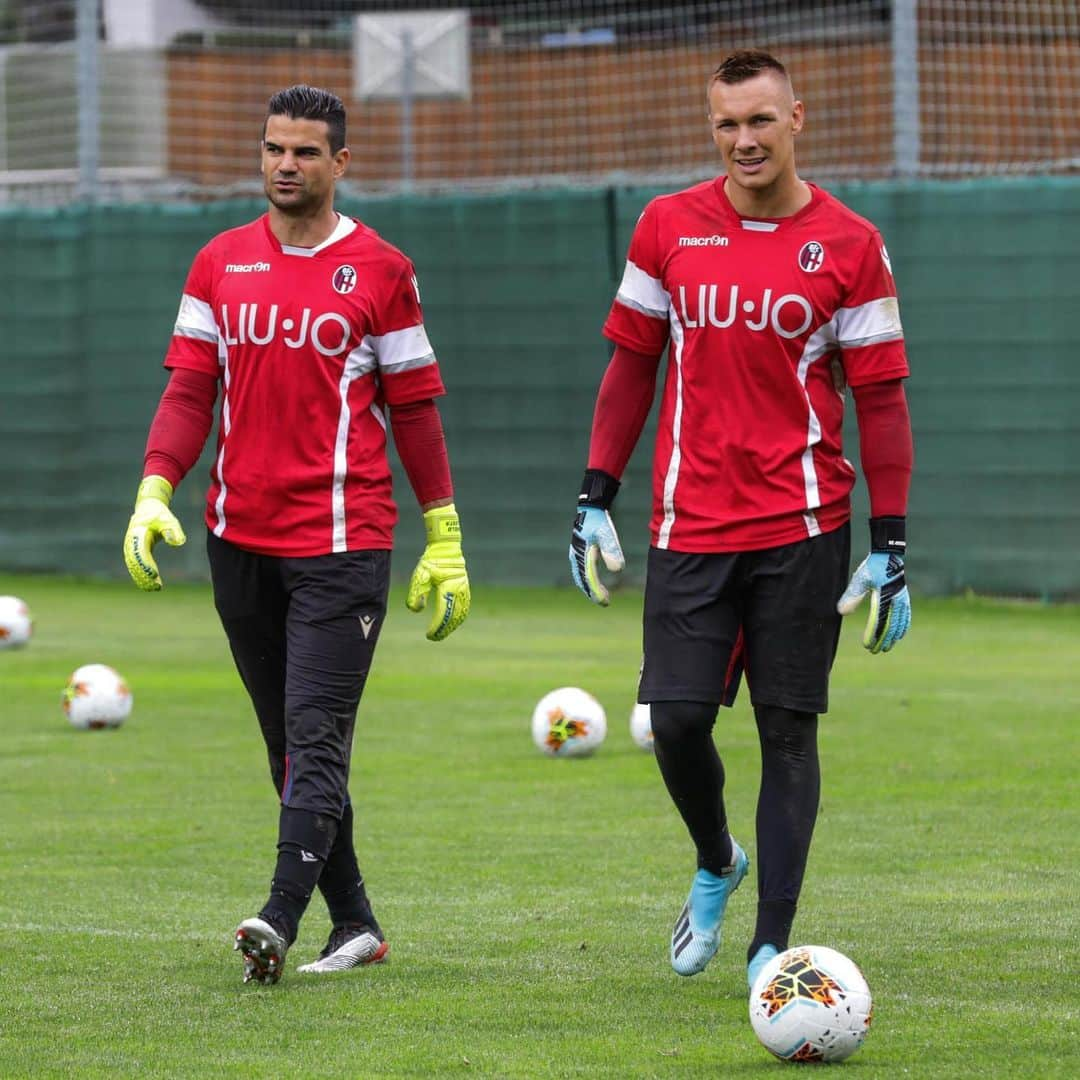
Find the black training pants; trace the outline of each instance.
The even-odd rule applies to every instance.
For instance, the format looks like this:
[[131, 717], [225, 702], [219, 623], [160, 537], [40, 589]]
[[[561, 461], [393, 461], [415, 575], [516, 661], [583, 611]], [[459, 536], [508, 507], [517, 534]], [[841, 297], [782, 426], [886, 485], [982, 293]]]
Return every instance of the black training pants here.
[[386, 610], [390, 563], [389, 550], [369, 550], [302, 558], [266, 556], [244, 550], [208, 533], [207, 547], [216, 606], [239, 673], [253, 703], [267, 749], [272, 780], [284, 806], [340, 818], [348, 798], [347, 788], [355, 717]]

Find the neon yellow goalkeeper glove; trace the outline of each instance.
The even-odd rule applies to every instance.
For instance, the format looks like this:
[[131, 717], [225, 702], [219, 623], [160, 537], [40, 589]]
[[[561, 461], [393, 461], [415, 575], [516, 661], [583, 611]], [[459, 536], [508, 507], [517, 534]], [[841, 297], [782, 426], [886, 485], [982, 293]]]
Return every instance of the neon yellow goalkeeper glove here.
[[425, 607], [429, 592], [433, 589], [435, 593], [432, 616], [426, 635], [429, 640], [441, 641], [463, 623], [469, 612], [471, 600], [470, 588], [462, 549], [459, 517], [453, 504], [430, 509], [423, 515], [427, 542], [410, 580], [406, 602], [410, 611], [419, 612]]
[[139, 485], [133, 514], [130, 519], [123, 545], [124, 560], [130, 576], [139, 588], [146, 591], [155, 591], [163, 588], [160, 574], [153, 556], [153, 549], [159, 537], [171, 546], [180, 546], [186, 542], [184, 531], [169, 507], [173, 491], [172, 485], [161, 476], [152, 475], [144, 478]]

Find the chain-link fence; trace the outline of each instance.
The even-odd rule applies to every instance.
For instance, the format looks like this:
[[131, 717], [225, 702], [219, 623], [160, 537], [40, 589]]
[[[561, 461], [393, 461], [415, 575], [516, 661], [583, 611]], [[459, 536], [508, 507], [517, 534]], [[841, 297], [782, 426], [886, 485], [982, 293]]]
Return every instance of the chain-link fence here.
[[1074, 0], [854, 0], [635, 3], [564, 0], [378, 2], [367, 0], [0, 0], [0, 202], [55, 203], [77, 198], [128, 199], [220, 196], [257, 190], [257, 139], [268, 96], [282, 86], [305, 81], [338, 91], [349, 108], [350, 182], [359, 191], [390, 191], [694, 180], [717, 171], [704, 113], [705, 81], [722, 56], [735, 47], [769, 47], [787, 64], [809, 117], [799, 148], [801, 172], [819, 180], [1080, 172], [1080, 5]]

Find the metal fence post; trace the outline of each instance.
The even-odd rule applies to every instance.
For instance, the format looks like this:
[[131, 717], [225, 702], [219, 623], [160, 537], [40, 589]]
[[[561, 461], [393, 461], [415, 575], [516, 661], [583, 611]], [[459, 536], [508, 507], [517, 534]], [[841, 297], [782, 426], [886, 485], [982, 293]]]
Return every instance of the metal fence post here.
[[95, 202], [98, 196], [100, 155], [100, 117], [98, 48], [99, 0], [78, 0], [76, 15], [76, 86], [78, 117], [78, 196], [82, 201]]
[[401, 132], [402, 154], [402, 173], [403, 187], [407, 191], [412, 189], [414, 176], [413, 114], [415, 90], [415, 70], [416, 60], [413, 34], [411, 28], [406, 28], [401, 31], [402, 53]]
[[891, 36], [893, 76], [894, 169], [897, 175], [903, 177], [913, 177], [919, 174], [920, 160], [919, 69], [918, 64], [918, 0], [893, 0]]

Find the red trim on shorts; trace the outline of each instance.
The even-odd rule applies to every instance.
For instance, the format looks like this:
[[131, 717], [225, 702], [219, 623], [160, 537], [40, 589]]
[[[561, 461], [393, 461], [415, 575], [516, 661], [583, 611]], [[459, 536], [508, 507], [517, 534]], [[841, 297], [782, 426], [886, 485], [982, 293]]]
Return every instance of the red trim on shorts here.
[[732, 704], [737, 691], [740, 674], [744, 673], [745, 638], [742, 626], [740, 626], [729, 660], [724, 680], [723, 689], [725, 704]]

